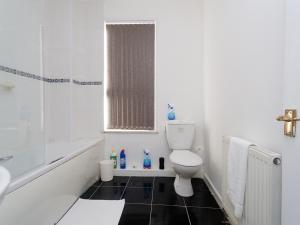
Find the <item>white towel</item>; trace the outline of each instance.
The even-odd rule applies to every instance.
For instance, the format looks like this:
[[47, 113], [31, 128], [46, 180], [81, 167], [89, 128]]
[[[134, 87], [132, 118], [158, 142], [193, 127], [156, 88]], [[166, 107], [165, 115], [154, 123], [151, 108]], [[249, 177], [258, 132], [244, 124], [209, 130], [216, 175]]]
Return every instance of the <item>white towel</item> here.
[[118, 225], [125, 204], [125, 200], [91, 200], [79, 199], [68, 212], [61, 220], [57, 225]]
[[247, 168], [248, 150], [252, 143], [242, 139], [234, 137], [233, 136], [230, 140], [228, 155], [227, 181], [228, 181], [227, 193], [231, 202], [234, 207], [234, 213], [237, 218], [241, 218], [243, 213], [245, 193], [246, 186], [247, 172]]

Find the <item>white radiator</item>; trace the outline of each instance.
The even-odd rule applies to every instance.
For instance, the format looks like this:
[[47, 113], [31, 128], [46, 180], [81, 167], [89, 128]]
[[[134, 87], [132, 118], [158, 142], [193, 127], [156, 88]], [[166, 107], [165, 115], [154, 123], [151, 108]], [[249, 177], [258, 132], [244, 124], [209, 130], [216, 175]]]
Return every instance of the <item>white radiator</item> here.
[[225, 210], [230, 218], [232, 224], [239, 225], [281, 225], [281, 155], [267, 150], [257, 146], [252, 146], [249, 148], [248, 165], [247, 180], [245, 198], [245, 205], [243, 215], [243, 217], [239, 220], [234, 217], [233, 208], [227, 194], [227, 156], [229, 144], [229, 137], [225, 137], [223, 142], [224, 150], [223, 158], [224, 166], [223, 170], [222, 199]]

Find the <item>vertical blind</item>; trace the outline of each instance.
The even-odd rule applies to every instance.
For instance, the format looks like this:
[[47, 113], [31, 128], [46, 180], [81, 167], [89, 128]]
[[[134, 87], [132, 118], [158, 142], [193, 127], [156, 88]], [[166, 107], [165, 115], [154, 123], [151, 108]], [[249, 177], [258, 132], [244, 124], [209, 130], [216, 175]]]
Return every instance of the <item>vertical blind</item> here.
[[106, 24], [107, 38], [107, 86], [108, 112], [108, 129], [146, 130], [154, 130], [154, 79], [155, 67], [154, 63], [155, 57], [155, 24]]

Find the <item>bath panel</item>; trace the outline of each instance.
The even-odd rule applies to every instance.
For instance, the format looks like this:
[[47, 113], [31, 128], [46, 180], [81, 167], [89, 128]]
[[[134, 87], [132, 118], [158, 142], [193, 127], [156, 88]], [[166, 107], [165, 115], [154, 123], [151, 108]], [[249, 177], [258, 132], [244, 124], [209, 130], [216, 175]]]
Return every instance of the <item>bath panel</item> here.
[[[35, 177], [30, 181], [17, 188], [13, 191], [6, 195], [0, 209], [0, 225], [52, 225], [56, 223], [68, 209], [88, 187], [92, 185], [99, 177], [99, 162], [103, 157], [103, 140], [98, 140], [88, 147], [83, 146], [77, 149], [78, 154], [74, 153], [72, 157], [65, 156], [65, 158], [55, 162], [54, 168], [49, 168], [52, 164], [39, 169], [39, 176]], [[37, 174], [33, 172], [33, 177]], [[19, 183], [16, 181], [15, 186]]]

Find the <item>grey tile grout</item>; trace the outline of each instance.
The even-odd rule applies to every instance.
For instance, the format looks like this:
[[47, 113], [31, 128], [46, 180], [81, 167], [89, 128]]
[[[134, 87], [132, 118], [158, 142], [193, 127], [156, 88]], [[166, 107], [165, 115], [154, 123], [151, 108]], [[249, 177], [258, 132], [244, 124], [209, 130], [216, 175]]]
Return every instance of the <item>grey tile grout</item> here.
[[[172, 205], [162, 204], [156, 203], [158, 204], [154, 203], [156, 204], [152, 204], [154, 206], [159, 206], [174, 207], [184, 207], [186, 206], [178, 205]], [[127, 203], [125, 204], [138, 205], [146, 205], [151, 206], [151, 204], [151, 203]]]
[[101, 186], [103, 182], [101, 182], [100, 186], [98, 186], [94, 192], [93, 192], [89, 198], [89, 201], [99, 189]]
[[149, 225], [151, 225], [152, 210], [153, 206], [153, 200], [155, 185], [155, 176], [153, 177], [152, 186], [152, 193], [151, 200], [150, 209], [150, 213], [149, 218], [150, 216], [149, 221]]
[[146, 188], [147, 189], [151, 189], [153, 187], [133, 187], [129, 186], [126, 188], [131, 188], [135, 189], [133, 188], [140, 189], [145, 189]]
[[188, 211], [184, 197], [183, 199], [184, 203], [187, 215], [189, 223], [191, 225], [191, 222]]
[[[126, 190], [128, 185], [131, 178], [131, 176], [129, 176], [128, 180], [124, 189], [120, 198], [120, 200], [121, 200]], [[125, 202], [126, 204], [126, 201]]]
[[212, 207], [208, 207], [202, 206], [204, 207], [198, 206], [185, 206], [188, 208], [193, 208], [206, 209], [216, 210], [220, 210], [223, 208]]
[[132, 205], [145, 205], [149, 206], [152, 204], [146, 203], [132, 203], [129, 202], [125, 204]]
[[[165, 204], [156, 203], [152, 204], [154, 206], [159, 206], [172, 207], [191, 208], [203, 209], [218, 210], [222, 210], [221, 208], [209, 207], [202, 206], [204, 207], [197, 206], [177, 205], [171, 205]], [[150, 204], [148, 203], [127, 203], [125, 204], [134, 205], [146, 205], [150, 206], [151, 204], [150, 202]]]
[[166, 204], [154, 203], [156, 204], [151, 204], [155, 206], [160, 206], [173, 207], [184, 207], [186, 206], [178, 205], [170, 205]]

